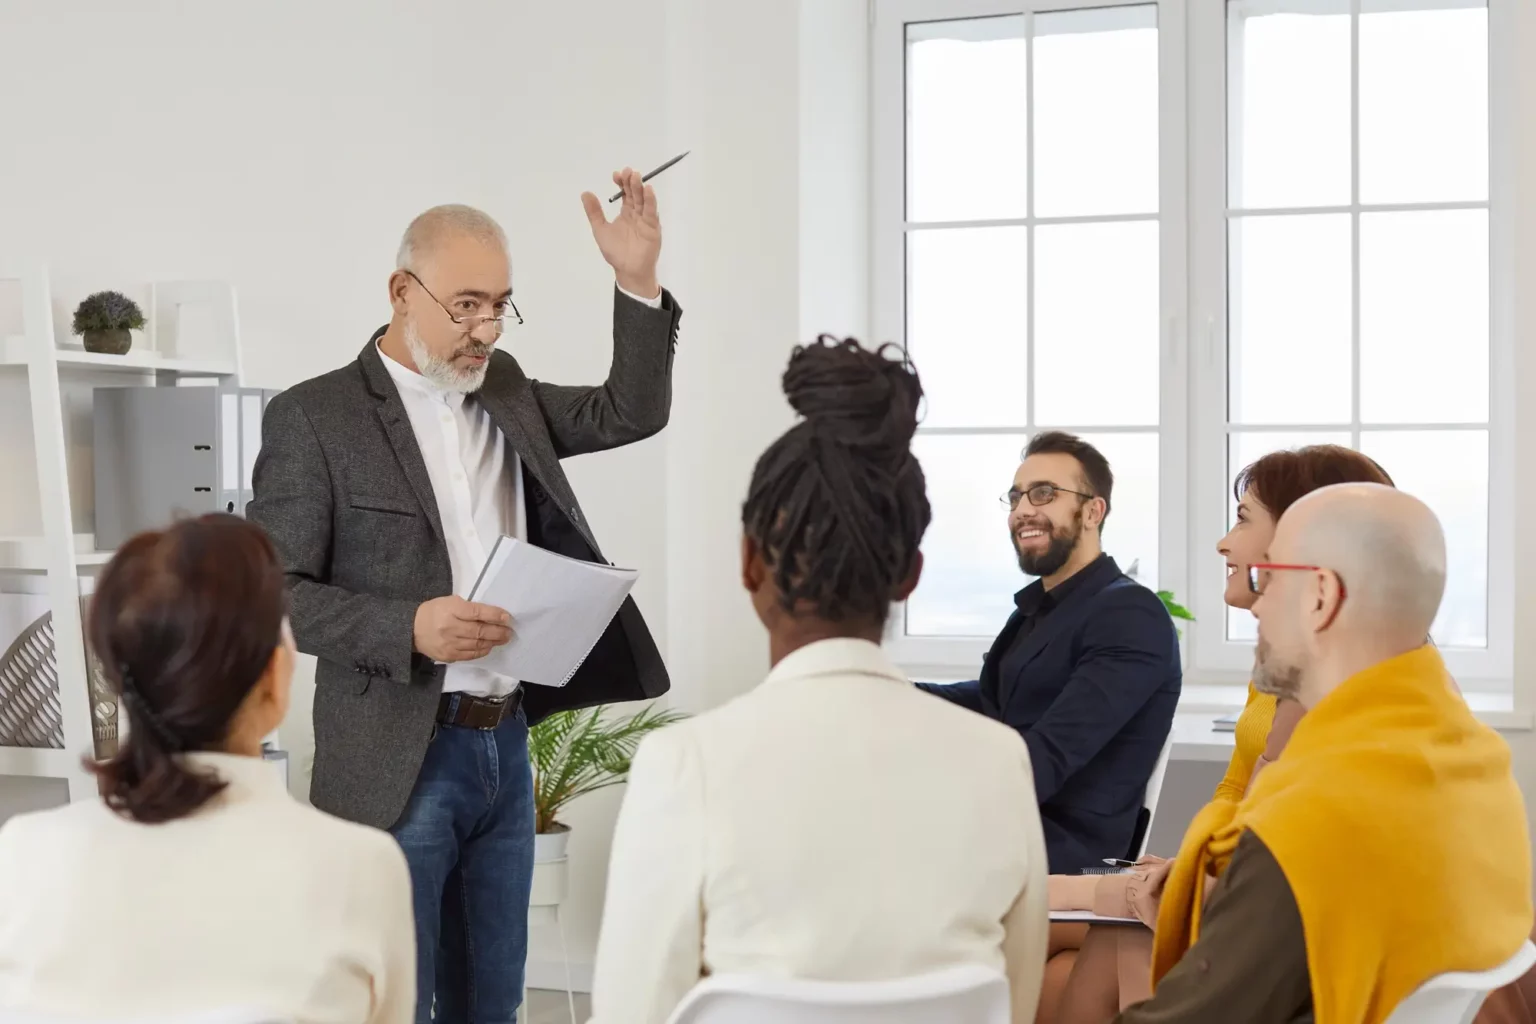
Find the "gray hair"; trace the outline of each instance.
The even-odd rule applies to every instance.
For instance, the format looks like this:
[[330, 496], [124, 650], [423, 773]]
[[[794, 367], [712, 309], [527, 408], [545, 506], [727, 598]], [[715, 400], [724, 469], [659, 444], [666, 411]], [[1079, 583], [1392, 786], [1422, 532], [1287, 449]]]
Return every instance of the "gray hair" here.
[[506, 236], [500, 225], [488, 214], [476, 208], [459, 204], [448, 204], [434, 207], [418, 215], [407, 228], [397, 253], [396, 265], [398, 269], [419, 273], [420, 261], [428, 256], [445, 238], [456, 235], [467, 235], [485, 243], [497, 245], [505, 252], [508, 248]]

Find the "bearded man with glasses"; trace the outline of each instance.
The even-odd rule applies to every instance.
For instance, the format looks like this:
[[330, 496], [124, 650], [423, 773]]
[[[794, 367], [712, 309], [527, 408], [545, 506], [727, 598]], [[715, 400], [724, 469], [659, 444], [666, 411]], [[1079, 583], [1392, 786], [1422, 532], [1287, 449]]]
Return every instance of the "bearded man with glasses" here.
[[535, 833], [527, 727], [559, 709], [657, 697], [670, 685], [653, 637], [630, 599], [564, 688], [533, 687], [476, 664], [517, 628], [505, 610], [466, 600], [496, 540], [505, 534], [579, 560], [605, 561], [559, 460], [637, 442], [667, 425], [680, 308], [656, 280], [661, 234], [654, 192], [628, 169], [615, 175], [624, 203], [612, 222], [591, 193], [582, 197], [595, 239], [615, 274], [612, 365], [602, 386], [561, 386], [531, 380], [498, 342], [523, 320], [514, 302], [507, 239], [492, 217], [466, 206], [441, 206], [419, 215], [407, 229], [387, 285], [393, 318], [370, 338], [355, 362], [275, 396], [266, 412], [249, 516], [270, 534], [287, 573], [297, 647], [317, 657], [311, 802], [340, 817], [392, 832], [405, 852], [413, 885], [417, 954], [416, 1021], [513, 1020], [522, 1000]]
[[1022, 572], [1038, 578], [1015, 596], [1016, 609], [991, 648], [977, 680], [947, 685], [923, 684], [926, 690], [1015, 728], [1029, 751], [1052, 874], [1074, 874], [1110, 859], [1137, 858], [1144, 793], [1170, 732], [1182, 680], [1177, 633], [1159, 597], [1127, 576], [1103, 550], [1101, 536], [1111, 505], [1113, 476], [1106, 458], [1092, 445], [1067, 433], [1045, 432], [1032, 438], [1004, 501], [1009, 532]]

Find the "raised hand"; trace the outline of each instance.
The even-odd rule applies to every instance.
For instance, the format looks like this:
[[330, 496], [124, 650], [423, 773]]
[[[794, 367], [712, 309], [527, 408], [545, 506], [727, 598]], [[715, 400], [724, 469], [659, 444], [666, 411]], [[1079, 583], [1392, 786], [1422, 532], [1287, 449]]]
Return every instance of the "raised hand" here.
[[614, 270], [617, 283], [626, 291], [643, 298], [653, 298], [660, 293], [656, 272], [661, 246], [661, 229], [654, 190], [641, 182], [641, 174], [629, 167], [613, 174], [614, 183], [624, 192], [619, 215], [612, 221], [608, 220], [597, 197], [592, 192], [583, 193], [581, 198], [595, 238], [605, 259]]

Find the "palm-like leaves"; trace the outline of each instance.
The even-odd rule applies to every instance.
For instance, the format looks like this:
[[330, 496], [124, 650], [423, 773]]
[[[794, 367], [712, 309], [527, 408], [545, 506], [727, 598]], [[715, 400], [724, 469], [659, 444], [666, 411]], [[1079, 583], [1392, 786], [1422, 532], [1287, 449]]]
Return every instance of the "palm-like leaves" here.
[[625, 782], [638, 744], [646, 734], [687, 717], [680, 713], [661, 710], [652, 704], [629, 719], [609, 719], [601, 707], [555, 713], [535, 726], [529, 734], [529, 751], [534, 773], [534, 792], [537, 832], [548, 832], [555, 825], [558, 812], [576, 797]]

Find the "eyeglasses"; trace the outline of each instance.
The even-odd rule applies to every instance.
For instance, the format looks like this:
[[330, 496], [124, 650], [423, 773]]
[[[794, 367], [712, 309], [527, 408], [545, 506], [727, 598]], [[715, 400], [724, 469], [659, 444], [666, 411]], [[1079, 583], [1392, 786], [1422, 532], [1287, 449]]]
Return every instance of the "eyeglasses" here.
[[1049, 483], [1036, 483], [1023, 492], [1016, 488], [1011, 489], [998, 499], [1011, 510], [1016, 508], [1022, 499], [1027, 497], [1031, 505], [1038, 507], [1049, 505], [1054, 501], [1059, 493], [1072, 494], [1091, 501], [1094, 495], [1068, 489]]
[[508, 311], [498, 314], [473, 314], [467, 315], [455, 314], [434, 295], [414, 272], [406, 269], [404, 272], [413, 279], [444, 312], [463, 334], [470, 334], [486, 323], [494, 323], [497, 335], [501, 334], [509, 324], [513, 326], [523, 325], [524, 321], [511, 299], [503, 300]]
[[[1260, 563], [1249, 566], [1247, 572], [1249, 591], [1256, 595], [1261, 595], [1271, 573], [1284, 571], [1321, 572], [1333, 572], [1323, 567], [1311, 565]], [[1339, 578], [1339, 590], [1341, 599], [1347, 594], [1344, 582]], [[1336, 578], [1338, 573], [1333, 573]]]

